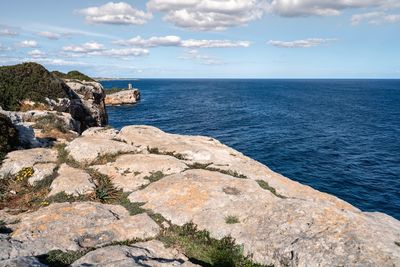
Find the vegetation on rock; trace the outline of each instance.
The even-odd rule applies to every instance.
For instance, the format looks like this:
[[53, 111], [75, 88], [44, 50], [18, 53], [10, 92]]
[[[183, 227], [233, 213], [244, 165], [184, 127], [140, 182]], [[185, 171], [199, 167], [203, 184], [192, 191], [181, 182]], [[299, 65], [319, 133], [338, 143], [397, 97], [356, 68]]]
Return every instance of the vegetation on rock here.
[[198, 230], [196, 225], [192, 223], [188, 223], [182, 226], [173, 225], [168, 228], [160, 235], [159, 239], [168, 246], [179, 247], [183, 252], [192, 262], [204, 266], [233, 267], [237, 266], [244, 267], [255, 267], [262, 266], [251, 261], [250, 257], [245, 256], [243, 250], [242, 246], [235, 244], [235, 240], [231, 237], [225, 237], [219, 240], [211, 237], [209, 232], [205, 230]]
[[4, 66], [0, 67], [0, 106], [6, 110], [20, 110], [20, 102], [23, 100], [28, 100], [42, 103], [46, 103], [46, 98], [52, 99], [63, 98], [68, 98], [68, 94], [69, 90], [67, 86], [63, 81], [56, 77], [39, 64], [31, 62], [29, 63], [25, 63], [12, 66]]
[[95, 81], [95, 80], [84, 74], [78, 71], [74, 70], [67, 73], [66, 74], [58, 71], [53, 71], [52, 74], [59, 78], [64, 79], [72, 79], [84, 81]]
[[6, 154], [6, 153], [10, 151], [18, 145], [18, 134], [10, 119], [6, 116], [2, 114], [0, 114], [0, 163]]

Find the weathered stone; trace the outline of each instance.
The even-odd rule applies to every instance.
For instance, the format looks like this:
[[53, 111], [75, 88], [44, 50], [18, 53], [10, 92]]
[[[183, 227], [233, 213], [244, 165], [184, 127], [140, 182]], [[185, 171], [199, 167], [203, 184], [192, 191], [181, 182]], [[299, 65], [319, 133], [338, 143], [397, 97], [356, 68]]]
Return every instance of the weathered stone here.
[[133, 104], [137, 103], [140, 99], [140, 93], [138, 89], [134, 89], [130, 90], [122, 90], [122, 91], [110, 94], [107, 94], [105, 98], [105, 104], [108, 105], [120, 105]]
[[72, 168], [66, 164], [62, 164], [58, 171], [58, 176], [54, 180], [51, 185], [51, 190], [48, 196], [51, 196], [61, 192], [65, 192], [68, 195], [78, 196], [94, 192], [95, 185], [90, 175], [84, 171], [80, 169]]
[[166, 249], [161, 242], [153, 240], [152, 241], [136, 243], [130, 246], [111, 246], [98, 249], [87, 254], [72, 264], [73, 267], [84, 266], [159, 266], [199, 266], [193, 264], [183, 255], [176, 250], [171, 248]]
[[47, 265], [41, 263], [37, 258], [33, 257], [17, 257], [19, 258], [10, 259], [2, 261], [0, 261], [0, 267], [46, 267]]
[[28, 256], [32, 256], [44, 254], [51, 250], [59, 249], [64, 251], [69, 250], [76, 251], [84, 248], [99, 247], [113, 242], [134, 239], [145, 239], [155, 237], [159, 232], [159, 226], [145, 214], [130, 216], [128, 211], [121, 206], [103, 204], [91, 202], [77, 202], [73, 203], [60, 203], [54, 204], [31, 213], [22, 214], [18, 223], [11, 225], [13, 231], [8, 242], [18, 243], [20, 247], [12, 246], [7, 246], [14, 251], [8, 253], [9, 257]]
[[[132, 192], [128, 199], [137, 202], [147, 202], [144, 207], [162, 215], [173, 223], [180, 225], [192, 221], [202, 229], [208, 229], [214, 237], [221, 238], [228, 235], [234, 237], [239, 244], [243, 244], [246, 252], [253, 255], [255, 261], [265, 264], [273, 264], [277, 266], [395, 266], [400, 264], [400, 249], [395, 243], [400, 237], [400, 222], [386, 215], [363, 213], [351, 208], [339, 207], [331, 202], [316, 202], [307, 199], [289, 198], [282, 198], [275, 195], [270, 191], [262, 189], [255, 180], [234, 178], [220, 173], [203, 170], [191, 170], [180, 174], [171, 175], [151, 184], [143, 190]], [[239, 222], [235, 224], [226, 224], [226, 216], [235, 216]], [[231, 194], [225, 190], [227, 186], [236, 189], [235, 194]]]
[[173, 157], [165, 155], [141, 154], [128, 155], [122, 155], [117, 158], [115, 162], [112, 162], [105, 165], [97, 165], [92, 167], [98, 171], [110, 177], [114, 185], [126, 192], [136, 190], [141, 186], [149, 183], [149, 180], [144, 178], [160, 171], [164, 175], [168, 175], [184, 171], [187, 167], [187, 165]]
[[84, 130], [90, 127], [101, 126], [105, 126], [108, 121], [108, 117], [105, 109], [105, 105], [104, 101], [105, 95], [103, 88], [101, 84], [96, 82], [74, 80], [64, 79], [65, 82], [72, 91], [78, 97], [71, 99], [70, 112], [73, 117], [81, 123], [81, 129]]
[[82, 136], [89, 137], [87, 136], [91, 136], [97, 138], [114, 139], [115, 139], [119, 131], [115, 129], [106, 127], [91, 127], [82, 133]]
[[33, 166], [34, 173], [32, 177], [30, 177], [28, 181], [30, 185], [34, 185], [36, 182], [40, 181], [45, 178], [50, 176], [53, 175], [55, 169], [57, 165], [56, 163], [38, 163]]
[[132, 146], [122, 142], [89, 136], [81, 137], [74, 140], [66, 147], [67, 151], [69, 151], [69, 155], [75, 160], [79, 162], [89, 164], [96, 160], [98, 157], [106, 155], [113, 155], [121, 153], [132, 152], [136, 152], [138, 149]]
[[284, 196], [312, 199], [314, 201], [330, 201], [341, 207], [356, 209], [347, 203], [329, 194], [324, 194], [313, 189], [311, 187], [300, 184], [272, 171], [268, 168], [237, 151], [227, 146], [212, 138], [200, 136], [186, 136], [166, 133], [157, 128], [149, 126], [129, 126], [122, 128], [117, 138], [135, 146], [143, 150], [149, 149], [154, 150], [158, 153], [171, 153], [180, 158], [184, 158], [188, 164], [194, 163], [211, 164], [207, 167], [241, 175], [254, 180], [265, 180], [271, 186], [275, 188], [278, 193]]
[[1, 166], [0, 171], [0, 178], [9, 175], [7, 174], [13, 175], [19, 172], [22, 168], [27, 167], [33, 167], [35, 164], [40, 163], [56, 162], [58, 154], [55, 150], [43, 148], [33, 148], [35, 149], [19, 150], [8, 153], [6, 158]]

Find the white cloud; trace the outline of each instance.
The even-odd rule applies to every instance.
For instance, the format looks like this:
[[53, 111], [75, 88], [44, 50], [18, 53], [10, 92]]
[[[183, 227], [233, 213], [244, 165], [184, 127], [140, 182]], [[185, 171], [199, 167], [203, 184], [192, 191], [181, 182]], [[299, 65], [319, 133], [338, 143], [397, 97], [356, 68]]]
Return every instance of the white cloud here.
[[181, 42], [181, 38], [177, 36], [152, 37], [148, 39], [143, 39], [140, 35], [135, 37], [128, 40], [123, 40], [115, 41], [114, 43], [119, 45], [128, 46], [151, 47], [162, 46], [180, 46]]
[[310, 38], [308, 39], [291, 41], [287, 41], [271, 40], [267, 43], [269, 44], [276, 47], [283, 48], [308, 48], [330, 43], [338, 40], [333, 38], [329, 39], [314, 38]]
[[28, 48], [34, 48], [38, 46], [38, 43], [36, 41], [32, 40], [25, 40], [21, 42], [20, 42], [19, 46], [21, 47]]
[[47, 31], [41, 31], [43, 32], [39, 32], [36, 34], [42, 37], [46, 38], [50, 40], [56, 40], [60, 39], [62, 35], [58, 33]]
[[175, 46], [189, 48], [222, 48], [245, 47], [249, 47], [251, 43], [248, 41], [243, 41], [221, 40], [200, 40], [194, 39], [182, 40], [180, 37], [176, 36], [152, 37], [148, 39], [144, 39], [140, 36], [137, 36], [128, 40], [122, 40], [116, 41], [113, 43], [125, 46], [149, 47], [166, 46]]
[[250, 46], [250, 42], [248, 41], [240, 41], [220, 40], [202, 40], [190, 39], [188, 40], [184, 40], [181, 45], [182, 47], [193, 48], [227, 48], [240, 47], [244, 47], [246, 48]]
[[224, 30], [230, 27], [245, 25], [251, 21], [261, 18], [263, 14], [263, 9], [261, 5], [261, 0], [188, 0], [184, 1], [174, 0], [150, 0], [147, 5], [150, 10], [159, 11], [165, 13], [164, 19], [179, 27], [202, 31], [219, 31]]
[[388, 14], [382, 11], [378, 11], [376, 12], [371, 12], [353, 15], [351, 19], [351, 24], [353, 25], [357, 25], [364, 21], [365, 21], [369, 24], [378, 25], [389, 23], [395, 23], [400, 22], [400, 14]]
[[33, 58], [44, 58], [46, 55], [46, 53], [41, 51], [42, 50], [34, 49], [36, 50], [29, 51], [28, 54], [30, 56]]
[[96, 55], [103, 56], [122, 57], [134, 57], [145, 56], [149, 54], [149, 50], [140, 48], [126, 48], [124, 49], [112, 49], [103, 51], [99, 53], [96, 53]]
[[107, 24], [124, 25], [133, 24], [140, 25], [145, 23], [152, 18], [151, 13], [139, 10], [133, 7], [129, 4], [124, 2], [114, 3], [115, 2], [110, 2], [106, 4], [98, 7], [91, 7], [84, 9], [78, 11], [78, 13], [84, 15], [87, 22], [91, 23], [100, 24]]
[[6, 26], [0, 25], [0, 36], [3, 36], [14, 37], [18, 35], [19, 35], [19, 33], [12, 29]]
[[65, 46], [61, 49], [66, 52], [81, 53], [90, 53], [97, 52], [105, 50], [104, 45], [101, 44], [96, 42], [87, 42], [87, 43], [80, 45], [75, 45]]
[[193, 60], [201, 64], [210, 65], [219, 65], [224, 64], [224, 62], [214, 57], [204, 54], [200, 53], [198, 50], [194, 49], [192, 50], [188, 50], [183, 56], [179, 57], [180, 59], [189, 60]]
[[330, 16], [339, 15], [342, 10], [352, 8], [358, 8], [386, 6], [389, 7], [399, 2], [398, 0], [337, 0], [333, 1], [321, 0], [269, 0], [264, 3], [265, 9], [266, 11], [286, 17], [309, 16], [315, 15], [316, 16]]
[[77, 54], [83, 54], [93, 56], [103, 56], [120, 57], [145, 56], [149, 54], [149, 50], [141, 48], [135, 48], [113, 49], [106, 49], [103, 44], [95, 42], [90, 42], [80, 45], [75, 45], [65, 46], [61, 49], [65, 52], [72, 53], [72, 56], [75, 56]]
[[11, 49], [11, 48], [4, 45], [0, 43], [0, 51], [10, 51]]

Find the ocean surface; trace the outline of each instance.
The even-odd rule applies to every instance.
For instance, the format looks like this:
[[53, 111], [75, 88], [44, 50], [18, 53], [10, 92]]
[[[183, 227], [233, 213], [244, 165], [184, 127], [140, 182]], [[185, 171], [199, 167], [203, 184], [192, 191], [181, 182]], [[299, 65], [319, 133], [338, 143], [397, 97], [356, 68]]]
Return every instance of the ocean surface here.
[[108, 107], [110, 124], [117, 128], [133, 124], [153, 125], [171, 133], [211, 136], [268, 166], [273, 170], [301, 183], [309, 185], [318, 190], [332, 194], [349, 202], [365, 211], [380, 211], [400, 219], [400, 80], [217, 80], [197, 79], [193, 80], [177, 79], [143, 79], [130, 81], [102, 81], [104, 88], [119, 87], [126, 87], [129, 82], [141, 90], [142, 100], [136, 106]]

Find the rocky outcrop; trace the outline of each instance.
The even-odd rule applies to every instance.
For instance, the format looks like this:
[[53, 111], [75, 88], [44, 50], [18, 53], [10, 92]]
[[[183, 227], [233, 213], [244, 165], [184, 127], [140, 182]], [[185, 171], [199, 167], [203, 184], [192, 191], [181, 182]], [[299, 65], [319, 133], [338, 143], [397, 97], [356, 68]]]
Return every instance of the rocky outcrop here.
[[[9, 153], [0, 173], [18, 173], [19, 169], [30, 166], [37, 168], [49, 163], [57, 164], [58, 174], [53, 173], [55, 181], [62, 176], [62, 191], [72, 195], [76, 192], [75, 187], [90, 180], [91, 201], [78, 194], [76, 199], [72, 196], [63, 201], [85, 201], [38, 206], [36, 210], [15, 215], [2, 211], [0, 217], [9, 233], [0, 236], [0, 257], [6, 260], [45, 254], [51, 250], [76, 251], [86, 254], [76, 261], [73, 266], [103, 265], [120, 266], [132, 264], [155, 266], [193, 265], [186, 257], [196, 260], [198, 255], [216, 255], [214, 250], [189, 244], [185, 250], [185, 230], [191, 239], [197, 236], [186, 226], [192, 222], [211, 236], [202, 232], [197, 237], [211, 244], [213, 238], [218, 240], [231, 236], [244, 254], [249, 256], [253, 262], [265, 265], [286, 266], [400, 266], [400, 221], [381, 213], [363, 212], [344, 201], [288, 179], [216, 140], [208, 137], [169, 134], [150, 126], [129, 126], [118, 130], [107, 128], [94, 128], [88, 130], [67, 145], [68, 159], [62, 166], [57, 162], [54, 150], [30, 150]], [[165, 233], [181, 225], [182, 232], [175, 233], [178, 242], [172, 244], [180, 253], [165, 245], [171, 245], [172, 239], [166, 239]], [[205, 249], [197, 254], [190, 254], [190, 249]], [[113, 199], [115, 205], [99, 203]], [[100, 175], [104, 181], [94, 180]]]
[[82, 170], [70, 167], [66, 164], [62, 164], [58, 171], [58, 176], [54, 180], [51, 185], [51, 190], [49, 196], [55, 195], [59, 193], [63, 192], [69, 195], [78, 196], [93, 193], [95, 189], [95, 185], [90, 175]]
[[123, 90], [115, 93], [107, 94], [105, 100], [105, 104], [108, 105], [122, 105], [133, 104], [137, 103], [140, 99], [140, 91], [137, 89], [133, 89], [131, 90]]
[[103, 88], [100, 83], [92, 81], [85, 81], [65, 79], [64, 81], [71, 90], [76, 97], [72, 98], [70, 107], [69, 107], [72, 117], [80, 122], [82, 130], [86, 129], [90, 127], [101, 126], [107, 125], [108, 119], [104, 103], [105, 95]]

